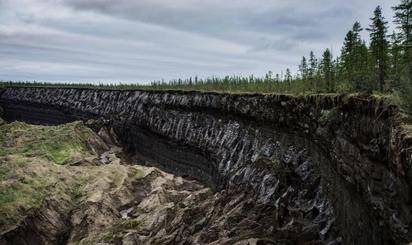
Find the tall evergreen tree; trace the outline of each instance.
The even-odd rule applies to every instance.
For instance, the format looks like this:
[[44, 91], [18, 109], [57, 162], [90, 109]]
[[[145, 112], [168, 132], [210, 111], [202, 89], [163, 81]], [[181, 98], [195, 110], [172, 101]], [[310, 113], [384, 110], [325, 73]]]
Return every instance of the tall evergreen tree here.
[[352, 79], [353, 74], [354, 58], [354, 49], [356, 41], [355, 38], [354, 34], [352, 30], [350, 30], [346, 35], [344, 41], [343, 47], [341, 53], [341, 69], [342, 79], [348, 81], [346, 82], [352, 83], [353, 81], [353, 77]]
[[399, 27], [402, 30], [404, 41], [407, 42], [406, 45], [407, 48], [411, 48], [412, 28], [412, 0], [401, 0], [401, 3], [393, 8], [395, 12], [394, 21]]
[[355, 38], [360, 39], [360, 32], [364, 29], [361, 26], [360, 22], [356, 21], [353, 26], [352, 29], [353, 35], [354, 33]]
[[313, 51], [311, 51], [309, 56], [308, 73], [308, 77], [310, 88], [310, 89], [314, 90], [316, 85], [315, 83], [315, 79], [317, 68], [317, 60], [315, 56]]
[[309, 61], [309, 65], [308, 72], [309, 77], [313, 79], [315, 75], [317, 64], [317, 60], [315, 56], [313, 51], [310, 52]]
[[401, 80], [401, 88], [400, 90], [405, 104], [408, 108], [411, 113], [412, 111], [412, 0], [401, 0], [401, 3], [393, 8], [395, 12], [394, 21], [402, 31], [403, 62], [403, 66]]
[[391, 83], [391, 88], [394, 89], [399, 89], [400, 87], [400, 83], [402, 67], [402, 54], [403, 56], [402, 47], [402, 39], [400, 34], [398, 33], [393, 32], [393, 33], [390, 38], [389, 59], [389, 71]]
[[292, 81], [292, 77], [291, 72], [289, 68], [286, 69], [285, 78], [285, 82], [289, 83], [288, 84]]
[[374, 74], [373, 79], [377, 79], [379, 88], [382, 93], [384, 89], [385, 80], [387, 76], [388, 72], [388, 47], [389, 45], [387, 39], [387, 23], [382, 15], [382, 11], [380, 6], [377, 6], [374, 11], [374, 15], [371, 19], [372, 23], [367, 29], [370, 33], [370, 38], [371, 42], [370, 47]]
[[405, 68], [410, 68], [412, 63], [412, 0], [401, 0], [401, 3], [393, 8], [395, 12], [394, 21], [402, 31], [401, 33], [402, 37], [402, 44], [404, 51], [404, 62], [409, 66]]
[[337, 88], [339, 84], [338, 83], [342, 82], [344, 79], [342, 68], [342, 65], [340, 56], [336, 57], [333, 63], [333, 71], [335, 78], [335, 88]]
[[321, 71], [323, 83], [327, 92], [333, 92], [334, 90], [334, 85], [333, 70], [332, 55], [329, 49], [326, 49], [323, 54], [321, 64]]
[[373, 77], [373, 71], [374, 71], [371, 52], [369, 52], [369, 50], [367, 46], [365, 41], [362, 41], [361, 46], [360, 44], [359, 48], [356, 66], [356, 72], [357, 76], [356, 81], [357, 87], [357, 91], [370, 92], [372, 92], [374, 88], [375, 90], [376, 81]]
[[366, 46], [360, 37], [360, 33], [362, 30], [361, 26], [359, 22], [355, 22], [351, 30], [347, 34], [345, 38], [344, 43], [342, 50], [341, 57], [341, 65], [342, 73], [344, 80], [350, 84], [356, 91], [362, 91], [368, 89], [367, 82], [367, 70], [368, 54]]
[[299, 72], [301, 77], [303, 81], [306, 81], [308, 77], [308, 68], [307, 61], [305, 56], [303, 56], [301, 62], [301, 64], [299, 66]]
[[281, 79], [280, 80], [280, 76], [278, 72], [275, 76], [275, 82], [278, 83], [279, 83]]
[[272, 71], [268, 71], [265, 76], [265, 80], [263, 80], [267, 83], [271, 82], [272, 81], [272, 77], [273, 73]]

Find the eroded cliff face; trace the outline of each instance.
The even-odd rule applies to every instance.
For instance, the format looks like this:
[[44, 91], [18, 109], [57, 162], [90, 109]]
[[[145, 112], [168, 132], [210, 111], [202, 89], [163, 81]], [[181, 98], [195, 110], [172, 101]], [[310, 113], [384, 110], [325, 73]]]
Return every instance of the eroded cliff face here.
[[[157, 166], [180, 175], [193, 177], [208, 184], [228, 198], [246, 194], [249, 205], [245, 210], [256, 210], [252, 220], [263, 227], [260, 237], [276, 237], [290, 243], [315, 241], [325, 243], [331, 242], [347, 244], [402, 244], [412, 240], [410, 183], [411, 173], [411, 140], [403, 134], [398, 109], [372, 97], [364, 96], [311, 96], [303, 97], [260, 95], [237, 95], [191, 92], [108, 91], [110, 90], [8, 88], [0, 92], [0, 102], [7, 120], [19, 119], [34, 123], [53, 124], [80, 119], [98, 119], [93, 125], [97, 128], [105, 125], [113, 130], [134, 162]], [[303, 235], [296, 241], [297, 234]]]

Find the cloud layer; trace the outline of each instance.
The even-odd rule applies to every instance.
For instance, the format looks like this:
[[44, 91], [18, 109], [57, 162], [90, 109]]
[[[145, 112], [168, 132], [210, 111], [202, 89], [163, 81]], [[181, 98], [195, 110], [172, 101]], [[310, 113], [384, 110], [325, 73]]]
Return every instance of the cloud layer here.
[[396, 4], [395, 0], [367, 1], [314, 0], [309, 1], [293, 0], [225, 0], [174, 0], [116, 0], [0, 0], [0, 80], [70, 81], [75, 82], [134, 82], [145, 83], [155, 80], [194, 76], [219, 76], [235, 74], [246, 75], [250, 74], [261, 75], [270, 70], [278, 72], [288, 67], [295, 71], [301, 56], [313, 50], [319, 55], [324, 48], [330, 48], [337, 53], [345, 34], [355, 20], [359, 20], [365, 26], [369, 23], [368, 19], [376, 5], [382, 5], [385, 15], [390, 21], [392, 14], [390, 7]]

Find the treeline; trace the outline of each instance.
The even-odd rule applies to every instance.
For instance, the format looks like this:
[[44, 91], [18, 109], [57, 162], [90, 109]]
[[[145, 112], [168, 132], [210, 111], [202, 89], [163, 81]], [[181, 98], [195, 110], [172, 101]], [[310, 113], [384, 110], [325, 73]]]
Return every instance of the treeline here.
[[[264, 77], [246, 76], [234, 76], [202, 78], [195, 77], [186, 79], [178, 79], [170, 81], [154, 81], [150, 85], [128, 84], [69, 84], [13, 83], [14, 86], [69, 87], [115, 89], [152, 89], [161, 90], [165, 89], [241, 92], [288, 93], [294, 94], [317, 93], [351, 93], [355, 92], [374, 93], [390, 93], [401, 97], [405, 107], [412, 111], [412, 37], [411, 33], [412, 27], [412, 0], [402, 0], [399, 4], [393, 7], [394, 13], [394, 22], [398, 29], [392, 33], [388, 34], [388, 23], [384, 17], [380, 6], [376, 7], [370, 19], [369, 25], [364, 29], [359, 22], [355, 22], [351, 30], [347, 33], [339, 56], [333, 57], [331, 50], [326, 49], [319, 58], [312, 52], [306, 57], [302, 57], [297, 74], [292, 74], [289, 68], [281, 74], [274, 74], [269, 71]], [[368, 31], [370, 38], [369, 44], [361, 38], [361, 31]], [[0, 86], [8, 86], [8, 83], [0, 82]]]
[[410, 43], [410, 39], [412, 12], [412, 0], [403, 0], [401, 4], [393, 8], [396, 14], [394, 22], [398, 24], [399, 32], [394, 32], [388, 35], [388, 23], [383, 16], [380, 5], [375, 9], [371, 18], [371, 22], [365, 30], [369, 33], [370, 39], [369, 46], [366, 41], [361, 39], [361, 32], [364, 30], [359, 22], [355, 22], [351, 30], [346, 34], [340, 56], [333, 58], [330, 50], [326, 49], [318, 60], [312, 51], [308, 59], [303, 57], [299, 66], [299, 73], [295, 76], [295, 80], [302, 80], [310, 84], [311, 90], [315, 92], [370, 92], [377, 91], [382, 93], [397, 91], [403, 89], [402, 81], [407, 82], [404, 78], [407, 74], [406, 71], [411, 64]]
[[[398, 30], [388, 34], [388, 23], [383, 15], [381, 7], [377, 6], [373, 13], [368, 26], [364, 29], [359, 22], [355, 22], [352, 28], [347, 33], [339, 56], [333, 57], [330, 49], [326, 49], [319, 58], [312, 51], [308, 57], [302, 57], [297, 74], [291, 74], [290, 69], [281, 74], [275, 74], [268, 72], [263, 78], [249, 77], [229, 76], [222, 78], [209, 78], [205, 79], [191, 78], [184, 80], [180, 79], [167, 82], [161, 81], [153, 82], [151, 86], [163, 89], [171, 88], [184, 89], [217, 90], [229, 91], [260, 92], [301, 93], [350, 93], [355, 92], [374, 93], [396, 93], [402, 96], [404, 103], [412, 109], [412, 38], [411, 34], [412, 26], [412, 0], [402, 0], [399, 5], [392, 7], [395, 13], [394, 20]], [[368, 31], [370, 39], [369, 45], [361, 37], [361, 31]]]

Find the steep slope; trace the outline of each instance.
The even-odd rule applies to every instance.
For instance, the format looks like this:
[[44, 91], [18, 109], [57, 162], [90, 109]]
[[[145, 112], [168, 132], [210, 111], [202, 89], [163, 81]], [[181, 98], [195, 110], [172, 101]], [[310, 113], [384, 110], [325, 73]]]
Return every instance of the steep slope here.
[[20, 119], [37, 123], [53, 124], [79, 119], [98, 119], [97, 128], [103, 125], [114, 131], [133, 162], [157, 166], [177, 174], [197, 178], [229, 198], [241, 195], [247, 195], [259, 212], [270, 218], [263, 221], [263, 227], [271, 227], [263, 233], [275, 239], [279, 234], [285, 235], [284, 229], [302, 234], [309, 229], [315, 236], [310, 239], [324, 242], [341, 240], [345, 244], [402, 244], [412, 239], [411, 224], [410, 187], [412, 150], [410, 138], [403, 129], [401, 116], [397, 108], [376, 97], [364, 96], [340, 96], [332, 95], [299, 97], [270, 95], [239, 95], [168, 91], [164, 92], [91, 90], [83, 89], [24, 89], [8, 88], [2, 92], [0, 102], [4, 108], [7, 120]]

